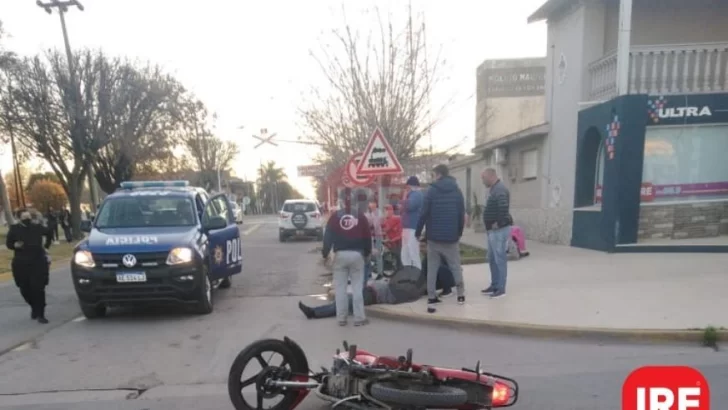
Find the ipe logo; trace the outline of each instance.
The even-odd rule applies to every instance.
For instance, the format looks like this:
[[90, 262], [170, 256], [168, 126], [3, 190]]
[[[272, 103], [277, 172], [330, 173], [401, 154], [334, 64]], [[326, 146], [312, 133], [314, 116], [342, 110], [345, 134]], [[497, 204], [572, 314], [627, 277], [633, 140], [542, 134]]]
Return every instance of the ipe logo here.
[[625, 380], [622, 390], [622, 410], [710, 410], [710, 394], [708, 382], [704, 376], [696, 369], [684, 366], [646, 366], [634, 370]]

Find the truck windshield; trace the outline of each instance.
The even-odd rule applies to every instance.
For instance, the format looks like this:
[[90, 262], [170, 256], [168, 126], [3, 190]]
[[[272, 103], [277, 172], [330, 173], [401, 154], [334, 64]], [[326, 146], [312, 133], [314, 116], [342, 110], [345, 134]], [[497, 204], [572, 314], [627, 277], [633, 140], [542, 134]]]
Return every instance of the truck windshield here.
[[188, 198], [161, 196], [135, 196], [112, 198], [107, 199], [103, 204], [95, 221], [95, 227], [100, 228], [166, 227], [181, 226], [191, 226], [197, 223], [192, 201]]

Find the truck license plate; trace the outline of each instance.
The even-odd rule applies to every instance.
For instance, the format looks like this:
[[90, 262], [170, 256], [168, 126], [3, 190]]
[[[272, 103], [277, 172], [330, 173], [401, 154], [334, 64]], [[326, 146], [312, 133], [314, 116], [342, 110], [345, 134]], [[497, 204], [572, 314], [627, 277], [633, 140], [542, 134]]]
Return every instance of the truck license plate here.
[[127, 272], [123, 273], [117, 273], [116, 278], [118, 283], [131, 283], [146, 282], [147, 278], [145, 272]]

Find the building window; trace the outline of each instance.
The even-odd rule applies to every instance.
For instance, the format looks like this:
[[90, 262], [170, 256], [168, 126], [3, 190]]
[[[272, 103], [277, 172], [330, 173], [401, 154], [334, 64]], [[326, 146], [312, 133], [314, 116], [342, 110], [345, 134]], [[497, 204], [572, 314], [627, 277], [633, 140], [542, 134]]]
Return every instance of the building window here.
[[532, 150], [523, 151], [521, 152], [522, 168], [522, 179], [527, 180], [536, 179], [538, 175], [538, 149], [530, 149]]
[[646, 130], [642, 184], [642, 202], [657, 202], [714, 199], [728, 199], [728, 162], [725, 157], [728, 152], [728, 125], [711, 126], [651, 127]]

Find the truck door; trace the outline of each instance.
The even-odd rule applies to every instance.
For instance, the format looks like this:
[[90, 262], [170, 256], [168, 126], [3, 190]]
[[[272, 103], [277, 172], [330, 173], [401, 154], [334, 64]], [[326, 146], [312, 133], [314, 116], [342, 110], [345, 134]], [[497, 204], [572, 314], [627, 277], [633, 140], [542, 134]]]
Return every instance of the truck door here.
[[212, 197], [206, 204], [202, 222], [216, 216], [221, 216], [228, 222], [225, 228], [208, 231], [208, 246], [210, 270], [210, 279], [215, 280], [224, 278], [242, 272], [242, 244], [239, 229], [235, 222], [231, 204], [224, 194], [220, 194]]

